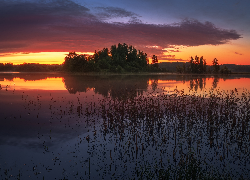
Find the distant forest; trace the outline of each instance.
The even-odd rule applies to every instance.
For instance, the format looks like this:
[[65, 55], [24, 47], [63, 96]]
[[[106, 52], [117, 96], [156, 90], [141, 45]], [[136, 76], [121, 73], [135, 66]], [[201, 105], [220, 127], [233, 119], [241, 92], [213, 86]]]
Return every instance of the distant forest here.
[[77, 54], [76, 52], [69, 52], [61, 65], [40, 64], [34, 63], [25, 63], [18, 65], [13, 65], [13, 63], [5, 63], [7, 64], [0, 63], [0, 71], [28, 72], [53, 72], [57, 71], [76, 72], [98, 72], [125, 73], [129, 72], [133, 73], [142, 72], [166, 72], [188, 74], [219, 74], [242, 73], [250, 73], [250, 65], [236, 65], [234, 64], [220, 65], [216, 58], [212, 61], [212, 65], [208, 65], [205, 59], [201, 56], [202, 57], [195, 56], [195, 58], [191, 57], [188, 62], [168, 62], [158, 63], [157, 56], [153, 55], [151, 64], [149, 64], [149, 60], [146, 53], [126, 44], [120, 44], [116, 45], [112, 45], [110, 49], [104, 47], [101, 51], [97, 51], [91, 56], [81, 54]]
[[176, 67], [176, 71], [179, 73], [184, 73], [201, 74], [212, 74], [210, 73], [217, 74], [230, 74], [231, 72], [232, 71], [228, 69], [227, 66], [221, 67], [218, 62], [218, 61], [215, 57], [214, 60], [212, 62], [212, 66], [207, 66], [206, 60], [205, 60], [202, 55], [201, 57], [195, 56], [195, 58], [191, 57], [190, 61], [187, 63], [183, 63], [182, 66], [178, 65]]
[[29, 63], [25, 63], [18, 65], [13, 65], [13, 63], [4, 63], [6, 64], [0, 63], [0, 71], [9, 72], [42, 72], [49, 72], [62, 71], [62, 65], [47, 64]]

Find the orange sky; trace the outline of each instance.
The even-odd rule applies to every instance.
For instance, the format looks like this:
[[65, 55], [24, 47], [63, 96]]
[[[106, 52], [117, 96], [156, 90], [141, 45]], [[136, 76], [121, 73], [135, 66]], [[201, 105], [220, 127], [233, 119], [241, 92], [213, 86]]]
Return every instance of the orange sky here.
[[[209, 66], [213, 59], [217, 58], [220, 64], [232, 64], [250, 65], [250, 51], [248, 50], [250, 46], [249, 1], [240, 1], [236, 3], [232, 1], [225, 2], [212, 0], [196, 3], [180, 0], [173, 1], [171, 5], [167, 1], [159, 0], [159, 2], [149, 1], [141, 3], [139, 0], [134, 0], [132, 4], [128, 1], [105, 1], [105, 6], [103, 6], [103, 1], [96, 0], [102, 4], [95, 4], [73, 0], [62, 1], [52, 0], [35, 1], [33, 0], [21, 0], [17, 1], [2, 1], [0, 8], [0, 27], [2, 27], [0, 35], [0, 63], [7, 63], [20, 64], [24, 63], [61, 64], [64, 60], [65, 55], [70, 51], [83, 52], [92, 52], [108, 48], [119, 43], [131, 45], [147, 54], [150, 61], [153, 54], [158, 57], [159, 62], [163, 62], [176, 61], [180, 62], [189, 60], [191, 56], [205, 57]], [[153, 9], [157, 9], [157, 11], [150, 11]]]
[[[247, 41], [243, 39], [229, 43], [220, 45], [205, 45], [189, 47], [185, 46], [176, 46], [174, 45], [170, 48], [163, 48], [159, 46], [153, 46], [150, 48], [156, 51], [159, 51], [159, 54], [157, 54], [159, 62], [172, 62], [189, 60], [191, 56], [196, 56], [200, 57], [203, 56], [207, 61], [208, 65], [211, 65], [213, 59], [216, 58], [219, 60], [219, 64], [233, 64], [246, 65], [250, 65], [250, 53], [249, 49], [250, 45], [250, 41]], [[68, 52], [42, 52], [34, 53], [20, 52], [18, 53], [0, 53], [0, 63], [11, 63], [16, 64], [30, 63], [51, 64], [62, 64], [64, 61], [64, 59]], [[92, 52], [76, 52], [79, 54], [93, 55], [94, 51]], [[144, 50], [148, 55], [148, 57], [151, 63], [152, 54], [146, 52], [148, 47]]]
[[[18, 64], [29, 63], [50, 64], [62, 64], [64, 61], [65, 56], [69, 53], [67, 52], [41, 52], [37, 53], [4, 53], [0, 54], [0, 63], [13, 63], [14, 65]], [[94, 53], [90, 52], [77, 52], [78, 54], [82, 54], [91, 55]]]
[[[219, 64], [233, 64], [246, 65], [250, 65], [250, 53], [249, 49], [250, 45], [250, 41], [242, 40], [238, 40], [237, 42], [227, 43], [229, 44], [217, 45], [206, 45], [190, 47], [180, 46], [175, 46], [175, 48], [166, 48], [167, 52], [163, 53], [162, 57], [169, 55], [174, 55], [174, 57], [173, 61], [175, 61], [179, 59], [184, 60], [189, 60], [192, 55], [193, 57], [197, 55], [199, 57], [203, 56], [206, 60], [208, 65], [211, 65], [214, 58], [216, 58], [219, 60]], [[159, 62], [168, 62], [165, 60], [166, 61], [161, 61], [161, 57], [161, 56], [157, 58], [160, 60]], [[171, 52], [171, 50], [174, 51], [174, 52]]]
[[[170, 58], [167, 60], [161, 60], [167, 57], [172, 56], [173, 58], [173, 62], [177, 61], [181, 62], [183, 60], [189, 60], [190, 56], [203, 56], [207, 61], [208, 65], [211, 65], [212, 59], [217, 58], [220, 64], [233, 64], [246, 65], [250, 65], [250, 52], [247, 47], [250, 47], [250, 43], [242, 41], [241, 43], [236, 43], [213, 46], [211, 45], [196, 46], [192, 47], [178, 46], [171, 48], [162, 49], [161, 47], [155, 47], [155, 49], [159, 49], [164, 50], [163, 54], [159, 54], [158, 57], [159, 62], [167, 62], [172, 60]], [[62, 64], [67, 53], [69, 52], [49, 52], [29, 53], [22, 52], [18, 53], [0, 53], [0, 63], [11, 63], [16, 64], [29, 63], [52, 64]], [[76, 53], [83, 54], [91, 55], [95, 52], [78, 52]], [[149, 54], [148, 57], [151, 61], [151, 57]]]

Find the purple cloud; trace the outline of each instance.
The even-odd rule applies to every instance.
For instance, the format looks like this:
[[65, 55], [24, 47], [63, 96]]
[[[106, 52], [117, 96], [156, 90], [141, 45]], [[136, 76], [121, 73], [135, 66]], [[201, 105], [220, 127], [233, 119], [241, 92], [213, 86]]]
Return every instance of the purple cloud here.
[[[142, 23], [138, 19], [139, 17], [134, 13], [120, 8], [108, 7], [99, 7], [100, 13], [104, 15], [105, 19], [117, 17], [128, 17], [132, 19], [127, 23], [110, 23], [106, 22], [98, 15], [92, 14], [88, 8], [79, 5], [69, 0], [62, 1], [60, 0], [55, 0], [49, 3], [11, 2], [0, 0], [1, 5], [0, 10], [0, 27], [2, 27], [0, 34], [0, 52], [30, 52], [53, 51], [93, 51], [119, 43], [126, 43], [138, 47], [145, 52], [151, 54], [162, 54], [164, 48], [174, 45], [194, 46], [205, 45], [215, 45], [224, 44], [230, 41], [239, 39], [242, 36], [234, 30], [221, 29], [215, 26], [210, 22], [203, 23], [196, 20], [187, 20], [174, 24], [169, 25], [165, 24], [159, 25]], [[153, 48], [148, 48], [145, 46], [159, 46], [159, 49]]]
[[101, 17], [105, 18], [109, 18], [124, 17], [134, 17], [138, 16], [137, 14], [118, 7], [98, 7], [94, 8], [99, 12], [97, 14]]

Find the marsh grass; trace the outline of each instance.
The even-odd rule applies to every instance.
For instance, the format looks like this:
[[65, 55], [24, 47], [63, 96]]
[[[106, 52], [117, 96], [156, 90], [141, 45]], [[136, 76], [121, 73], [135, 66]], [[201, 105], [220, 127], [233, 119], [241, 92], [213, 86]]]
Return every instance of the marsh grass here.
[[[250, 131], [249, 121], [250, 119], [250, 94], [245, 88], [240, 95], [236, 89], [227, 92], [216, 89], [210, 89], [206, 95], [188, 94], [177, 90], [172, 94], [158, 93], [157, 91], [127, 99], [122, 100], [107, 98], [100, 101], [101, 108], [100, 113], [103, 120], [103, 125], [101, 129], [103, 136], [110, 134], [120, 137], [120, 143], [125, 139], [131, 144], [125, 152], [133, 152], [132, 156], [138, 152], [146, 153], [148, 157], [153, 155], [149, 152], [159, 153], [158, 160], [149, 162], [140, 159], [140, 165], [136, 167], [136, 175], [134, 179], [233, 179], [245, 179], [249, 178], [249, 166], [250, 158], [249, 153]], [[169, 151], [169, 146], [174, 149]], [[153, 151], [151, 147], [157, 147]], [[171, 159], [167, 160], [166, 156]]]
[[141, 171], [137, 172], [137, 176], [139, 180], [145, 180], [143, 179], [151, 180], [155, 179], [164, 180], [182, 179], [189, 180], [223, 180], [228, 179], [226, 180], [235, 179], [229, 174], [221, 174], [219, 171], [212, 167], [206, 166], [206, 169], [202, 169], [202, 163], [205, 163], [200, 161], [195, 158], [193, 153], [189, 153], [191, 154], [187, 157], [185, 162], [181, 162], [177, 165], [172, 164], [167, 167], [168, 168], [157, 167], [157, 165], [153, 166], [149, 164], [145, 164], [141, 167]]
[[[49, 108], [52, 119], [49, 123], [57, 122], [59, 126], [65, 125], [65, 129], [77, 132], [78, 136], [77, 142], [67, 149], [65, 154], [69, 157], [73, 154], [72, 162], [69, 167], [75, 170], [74, 174], [67, 169], [67, 177], [64, 176], [64, 168], [69, 166], [69, 161], [61, 166], [55, 165], [66, 179], [76, 178], [81, 179], [250, 179], [250, 156], [249, 152], [250, 138], [250, 93], [245, 89], [240, 93], [235, 89], [227, 92], [216, 89], [207, 90], [206, 94], [198, 94], [194, 92], [187, 94], [182, 90], [175, 90], [172, 94], [156, 88], [154, 90], [118, 98], [110, 96], [101, 98], [94, 102], [78, 97], [76, 102], [71, 101], [62, 106], [62, 103], [54, 104], [52, 99]], [[22, 179], [22, 172], [14, 176], [10, 169], [0, 169], [3, 178], [11, 179], [12, 174], [15, 179]], [[50, 147], [44, 144], [44, 157], [52, 152]], [[79, 127], [85, 125], [90, 131], [86, 134], [82, 133]], [[30, 108], [35, 105], [29, 101], [26, 105]], [[88, 156], [82, 156], [87, 150]], [[52, 142], [51, 138], [48, 138], [47, 142]]]

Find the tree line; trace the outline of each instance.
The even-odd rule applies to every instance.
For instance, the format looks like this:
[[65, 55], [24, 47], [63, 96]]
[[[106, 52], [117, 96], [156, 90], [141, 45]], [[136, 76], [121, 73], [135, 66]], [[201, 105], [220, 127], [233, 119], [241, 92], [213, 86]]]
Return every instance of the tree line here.
[[[33, 63], [25, 63], [18, 65], [13, 65], [13, 63], [5, 63], [7, 64], [0, 63], [0, 71], [7, 71], [30, 72], [44, 72], [57, 71], [80, 72], [111, 72], [115, 73], [132, 72], [167, 72], [166, 68], [160, 68], [158, 62], [157, 56], [153, 55], [151, 64], [149, 64], [149, 60], [146, 53], [140, 50], [136, 50], [133, 46], [119, 43], [118, 45], [112, 45], [110, 49], [104, 47], [101, 51], [97, 51], [91, 56], [81, 54], [77, 54], [76, 52], [69, 52], [64, 59], [64, 62], [60, 65], [39, 64]], [[208, 66], [205, 59], [201, 56], [202, 57], [195, 56], [195, 58], [191, 57], [188, 63], [183, 63], [182, 66], [178, 65], [177, 64], [176, 69], [177, 73], [205, 74], [211, 74], [209, 73], [217, 74], [219, 73], [228, 74], [232, 72], [225, 66], [221, 68], [216, 57], [212, 62], [212, 66]]]
[[217, 74], [221, 73], [222, 74], [229, 74], [232, 72], [225, 66], [222, 68], [221, 69], [217, 58], [214, 58], [212, 62], [212, 66], [207, 66], [206, 60], [205, 60], [202, 55], [201, 57], [195, 56], [195, 58], [193, 58], [192, 55], [188, 63], [184, 64], [183, 65], [182, 67], [178, 65], [176, 68], [177, 72], [180, 73], [186, 73], [203, 74], [210, 74], [212, 73]]
[[61, 65], [53, 64], [47, 64], [29, 63], [25, 63], [18, 65], [13, 65], [13, 63], [0, 63], [0, 71], [4, 71], [21, 72], [49, 72], [60, 71], [62, 70], [62, 66]]
[[71, 52], [65, 57], [65, 61], [63, 63], [63, 70], [70, 72], [112, 72], [116, 73], [129, 72], [158, 72], [163, 71], [158, 65], [158, 61], [157, 56], [153, 55], [152, 60], [152, 64], [150, 64], [146, 53], [142, 52], [144, 51], [136, 50], [133, 46], [129, 46], [126, 44], [120, 44], [116, 45], [112, 45], [110, 49], [104, 47], [101, 51], [96, 51], [92, 56], [88, 56]]

